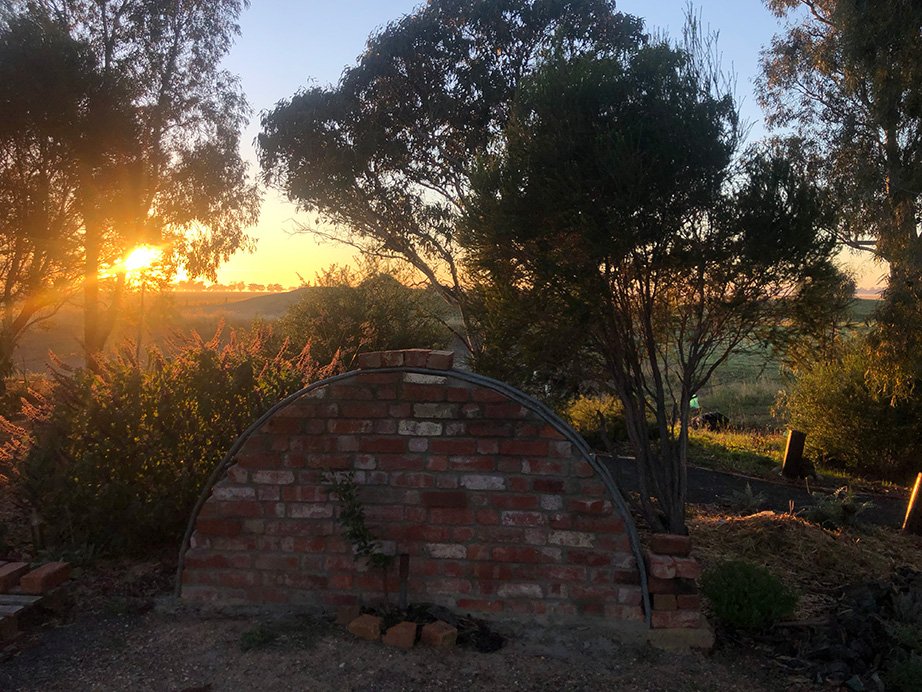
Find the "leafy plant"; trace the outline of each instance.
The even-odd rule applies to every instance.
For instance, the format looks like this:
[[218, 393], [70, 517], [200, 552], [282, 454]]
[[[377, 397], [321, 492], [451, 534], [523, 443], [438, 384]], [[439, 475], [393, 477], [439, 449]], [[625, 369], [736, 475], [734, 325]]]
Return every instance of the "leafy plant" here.
[[751, 489], [751, 484], [747, 482], [744, 491], [732, 490], [726, 499], [734, 509], [742, 514], [751, 514], [757, 512], [764, 505], [767, 500], [767, 496], [763, 493], [756, 493]]
[[239, 645], [241, 651], [246, 652], [255, 649], [262, 648], [275, 641], [279, 637], [278, 633], [263, 623], [259, 623], [254, 627], [242, 633], [240, 639]]
[[3, 426], [10, 439], [0, 449], [0, 473], [12, 482], [21, 502], [36, 510], [45, 524], [47, 542], [55, 550], [92, 546], [98, 554], [139, 554], [177, 540], [207, 477], [240, 433], [272, 404], [328, 371], [317, 366], [306, 352], [293, 359], [266, 349], [266, 333], [255, 332], [240, 338], [234, 332], [223, 346], [220, 331], [208, 342], [196, 336], [177, 346], [173, 357], [151, 350], [148, 366], [142, 368], [129, 348], [98, 361], [98, 370], [59, 371], [53, 391], [25, 407], [26, 424]]
[[708, 570], [702, 575], [701, 588], [709, 600], [717, 617], [728, 625], [742, 629], [761, 629], [791, 615], [794, 611], [798, 600], [796, 594], [765, 568], [745, 561], [726, 561]]
[[858, 516], [874, 505], [869, 501], [858, 501], [852, 491], [846, 485], [837, 489], [831, 494], [813, 492], [815, 503], [812, 507], [807, 508], [804, 514], [808, 520], [828, 529], [832, 529], [853, 526], [858, 522]]
[[385, 570], [391, 565], [395, 556], [382, 552], [378, 541], [367, 526], [365, 519], [364, 505], [358, 496], [358, 488], [353, 470], [339, 473], [326, 473], [325, 479], [342, 506], [337, 520], [344, 531], [346, 537], [353, 545], [355, 559], [366, 558], [371, 566]]
[[564, 410], [564, 416], [570, 423], [589, 443], [598, 449], [604, 448], [601, 426], [603, 421], [605, 432], [613, 443], [626, 442], [627, 436], [623, 415], [623, 406], [617, 397], [610, 395], [589, 396], [583, 395], [571, 401]]

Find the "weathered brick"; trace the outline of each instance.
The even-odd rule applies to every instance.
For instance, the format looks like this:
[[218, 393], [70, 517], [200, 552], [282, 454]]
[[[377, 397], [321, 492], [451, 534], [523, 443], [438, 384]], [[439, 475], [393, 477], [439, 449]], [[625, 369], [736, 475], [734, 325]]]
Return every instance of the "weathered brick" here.
[[[359, 447], [361, 452], [365, 453], [388, 454], [398, 454], [408, 451], [408, 444], [406, 439], [401, 437], [376, 437], [365, 437], [361, 438]], [[418, 465], [418, 462], [413, 463]]]
[[356, 359], [356, 364], [359, 369], [369, 369], [382, 367], [382, 352], [379, 351], [375, 352], [359, 353]]
[[650, 537], [649, 548], [651, 552], [664, 555], [684, 557], [689, 555], [691, 550], [691, 540], [690, 536], [673, 534], [661, 534], [654, 534]]
[[465, 545], [456, 544], [430, 543], [425, 546], [426, 550], [430, 557], [437, 559], [462, 559], [466, 557], [467, 551]]
[[538, 512], [510, 511], [504, 511], [501, 515], [501, 523], [506, 526], [538, 526], [547, 523], [547, 518], [545, 514]]
[[677, 608], [683, 610], [699, 610], [701, 607], [701, 598], [699, 594], [676, 594]]
[[437, 648], [449, 648], [455, 645], [457, 638], [457, 629], [454, 627], [442, 621], [437, 621], [423, 626], [421, 636], [421, 644]]
[[548, 540], [551, 544], [582, 548], [592, 547], [595, 538], [592, 534], [572, 531], [551, 531], [548, 536]]
[[700, 612], [688, 610], [658, 611], [654, 610], [652, 614], [652, 627], [658, 629], [674, 628], [691, 629], [700, 627], [702, 621]]
[[652, 594], [652, 604], [654, 610], [663, 611], [672, 611], [677, 610], [677, 598], [675, 594]]
[[444, 424], [430, 421], [403, 420], [398, 423], [398, 433], [401, 435], [424, 436], [437, 436], [442, 434]]
[[450, 370], [453, 366], [454, 351], [434, 350], [429, 352], [426, 363], [426, 368], [437, 370]]
[[351, 419], [381, 418], [388, 414], [388, 403], [377, 401], [361, 401], [359, 402], [342, 402], [340, 405], [340, 416]]
[[18, 562], [9, 562], [0, 566], [0, 592], [6, 593], [19, 582], [20, 577], [28, 571], [29, 567], [28, 563]]
[[526, 598], [539, 599], [543, 597], [543, 593], [541, 585], [533, 583], [506, 583], [499, 586], [497, 590], [497, 595], [502, 598]]
[[461, 439], [444, 438], [430, 440], [429, 449], [433, 454], [456, 455], [474, 455], [477, 451], [477, 441], [473, 439]]
[[677, 576], [684, 579], [696, 579], [700, 577], [702, 572], [701, 566], [696, 559], [689, 557], [675, 557], [674, 561]]
[[375, 641], [381, 638], [382, 619], [379, 617], [368, 614], [362, 614], [350, 623], [347, 628], [349, 632], [358, 637], [363, 639]]
[[425, 368], [427, 365], [427, 359], [432, 350], [426, 349], [406, 349], [402, 351], [403, 355], [404, 365], [408, 367], [414, 367]]
[[68, 580], [70, 576], [70, 565], [66, 562], [50, 562], [22, 575], [19, 582], [20, 587], [25, 594], [43, 594]]
[[473, 490], [500, 490], [505, 488], [505, 479], [503, 476], [491, 475], [462, 475], [460, 481], [461, 486]]
[[500, 441], [500, 453], [509, 455], [532, 456], [538, 457], [545, 456], [548, 450], [548, 443], [544, 440], [509, 439]]
[[472, 611], [487, 612], [491, 613], [500, 612], [504, 609], [504, 602], [500, 600], [472, 599], [468, 598], [462, 598], [457, 600], [457, 607], [462, 610], [467, 611]]
[[676, 577], [676, 563], [673, 557], [647, 553], [646, 558], [648, 569], [651, 575], [659, 579], [672, 579]]
[[295, 477], [293, 471], [287, 470], [257, 470], [252, 473], [252, 482], [258, 484], [286, 485], [294, 482]]

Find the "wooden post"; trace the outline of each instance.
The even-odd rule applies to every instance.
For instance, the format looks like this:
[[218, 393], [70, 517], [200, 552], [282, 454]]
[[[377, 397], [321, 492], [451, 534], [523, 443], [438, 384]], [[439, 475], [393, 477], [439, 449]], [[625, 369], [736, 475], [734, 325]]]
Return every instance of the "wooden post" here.
[[806, 434], [800, 431], [790, 429], [788, 436], [782, 466], [782, 474], [788, 478], [800, 478], [804, 476], [803, 470], [803, 453], [805, 445]]
[[908, 504], [906, 513], [902, 527], [902, 532], [913, 533], [922, 536], [922, 497], [922, 473], [918, 473]]

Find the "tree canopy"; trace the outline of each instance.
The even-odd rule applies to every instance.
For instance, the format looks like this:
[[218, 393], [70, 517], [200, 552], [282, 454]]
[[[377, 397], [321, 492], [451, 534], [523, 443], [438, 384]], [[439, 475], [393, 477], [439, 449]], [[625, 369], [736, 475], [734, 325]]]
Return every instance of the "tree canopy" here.
[[[184, 267], [189, 275], [213, 278], [218, 265], [248, 242], [243, 231], [256, 219], [259, 198], [238, 151], [239, 134], [248, 110], [235, 78], [218, 67], [238, 30], [236, 21], [243, 4], [240, 0], [220, 0], [213, 2], [151, 3], [144, 0], [22, 0], [12, 5], [20, 15], [50, 22], [87, 47], [105, 84], [118, 85], [118, 94], [94, 107], [86, 121], [89, 126], [104, 127], [103, 107], [121, 111], [125, 131], [131, 132], [114, 147], [81, 152], [76, 161], [78, 173], [74, 194], [81, 221], [85, 310], [85, 347], [89, 355], [102, 349], [117, 310], [105, 311], [100, 300], [100, 269], [113, 263], [137, 243], [160, 245], [173, 262]], [[117, 271], [111, 307], [116, 309], [125, 278]]]
[[762, 147], [738, 157], [739, 127], [733, 99], [719, 88], [712, 65], [691, 43], [686, 51], [654, 41], [630, 53], [601, 56], [558, 56], [550, 60], [520, 89], [499, 149], [481, 160], [462, 241], [470, 250], [470, 265], [483, 284], [495, 287], [494, 304], [505, 315], [516, 315], [522, 305], [546, 307], [527, 313], [531, 328], [519, 333], [519, 339], [539, 339], [546, 333], [565, 335], [558, 345], [537, 341], [552, 352], [584, 353], [600, 365], [595, 378], [621, 398], [628, 434], [641, 470], [641, 505], [652, 528], [684, 532], [689, 401], [736, 346], [779, 325], [814, 283], [836, 275], [830, 259], [834, 245], [822, 196], [795, 162], [781, 150]]
[[457, 222], [467, 205], [473, 161], [493, 147], [508, 117], [510, 105], [520, 83], [552, 48], [571, 54], [599, 51], [615, 53], [634, 50], [641, 40], [640, 20], [616, 13], [608, 0], [434, 0], [371, 37], [357, 64], [346, 69], [337, 85], [308, 87], [263, 116], [259, 147], [264, 176], [305, 209], [316, 212], [334, 227], [331, 235], [377, 256], [404, 259], [424, 275], [443, 296], [463, 311], [469, 347], [476, 347], [464, 300], [464, 282], [459, 259], [464, 253], [456, 238]]
[[885, 3], [870, 3], [859, 0], [768, 0], [767, 5], [780, 17], [788, 17], [792, 22], [763, 55], [761, 98], [771, 126], [794, 127], [815, 164], [818, 178], [829, 192], [838, 212], [837, 231], [846, 243], [872, 251], [876, 257], [889, 263], [890, 279], [870, 343], [875, 353], [873, 375], [888, 389], [899, 394], [909, 392], [921, 378], [922, 362], [907, 362], [922, 349], [922, 239], [919, 226], [922, 197], [922, 5], [912, 0], [890, 0]]

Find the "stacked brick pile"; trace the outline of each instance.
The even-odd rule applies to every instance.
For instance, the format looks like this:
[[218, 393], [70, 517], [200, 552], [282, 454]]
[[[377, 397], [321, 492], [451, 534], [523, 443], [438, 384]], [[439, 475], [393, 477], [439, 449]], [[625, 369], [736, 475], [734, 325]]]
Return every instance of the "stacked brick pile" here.
[[31, 570], [28, 563], [5, 561], [0, 561], [0, 642], [15, 638], [19, 630], [19, 618], [31, 608], [42, 603], [50, 593], [70, 578], [70, 564], [65, 562], [53, 562], [44, 564]]
[[[450, 352], [406, 351], [365, 355], [359, 371], [309, 391], [276, 412], [243, 443], [225, 477], [213, 488], [196, 521], [182, 576], [182, 594], [185, 599], [230, 604], [283, 603], [332, 607], [376, 601], [399, 590], [396, 568], [386, 574], [357, 563], [336, 519], [340, 507], [323, 479], [328, 472], [353, 471], [368, 524], [387, 552], [410, 554], [408, 591], [411, 601], [434, 603], [465, 612], [554, 619], [597, 617], [618, 621], [643, 620], [641, 588], [623, 517], [615, 511], [593, 469], [543, 414], [494, 388], [452, 372]], [[425, 369], [416, 372], [386, 368]]]
[[671, 534], [654, 534], [650, 539], [646, 556], [649, 585], [652, 601], [652, 628], [657, 629], [696, 629], [702, 627], [701, 602], [695, 582], [701, 573], [701, 566], [691, 555], [691, 537]]

